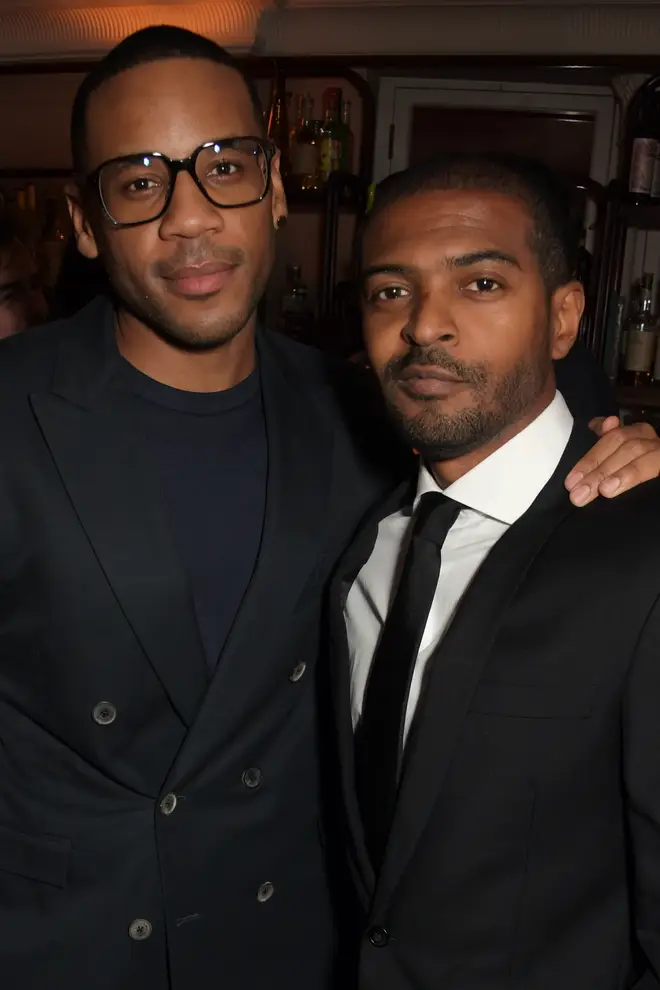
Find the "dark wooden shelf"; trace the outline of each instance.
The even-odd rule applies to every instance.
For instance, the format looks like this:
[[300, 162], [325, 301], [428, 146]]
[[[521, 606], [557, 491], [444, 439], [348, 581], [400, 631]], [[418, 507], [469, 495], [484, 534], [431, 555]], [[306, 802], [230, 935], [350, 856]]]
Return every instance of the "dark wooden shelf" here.
[[638, 204], [630, 198], [623, 199], [621, 214], [625, 222], [630, 226], [638, 229], [651, 231], [660, 230], [660, 202], [651, 201], [647, 203]]
[[635, 408], [656, 409], [660, 410], [660, 385], [649, 384], [635, 387], [631, 386], [617, 386], [616, 391], [617, 402], [623, 407]]
[[55, 168], [0, 168], [0, 181], [4, 179], [21, 180], [58, 179], [66, 180], [71, 178], [72, 174], [71, 169]]
[[[326, 209], [328, 193], [326, 189], [304, 191], [294, 187], [285, 178], [284, 182], [288, 205], [293, 212], [318, 212]], [[361, 211], [364, 206], [364, 191], [367, 184], [357, 176], [347, 175], [341, 177], [337, 176], [336, 182], [340, 183], [339, 193], [340, 197], [339, 206], [342, 211], [356, 213]]]

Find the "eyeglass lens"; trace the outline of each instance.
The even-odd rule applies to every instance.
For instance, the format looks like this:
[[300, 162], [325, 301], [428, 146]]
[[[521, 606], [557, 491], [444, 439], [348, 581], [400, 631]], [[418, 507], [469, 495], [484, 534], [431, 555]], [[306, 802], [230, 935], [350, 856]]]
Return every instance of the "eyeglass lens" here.
[[[106, 210], [115, 223], [128, 224], [154, 219], [162, 212], [169, 195], [172, 176], [168, 162], [159, 156], [131, 157], [111, 162], [103, 167], [99, 176], [99, 190]], [[225, 144], [220, 142], [201, 149], [196, 157], [195, 170], [197, 178], [209, 199], [218, 207], [236, 207], [258, 201], [265, 194], [268, 177], [268, 164], [264, 150], [256, 141], [240, 139]]]

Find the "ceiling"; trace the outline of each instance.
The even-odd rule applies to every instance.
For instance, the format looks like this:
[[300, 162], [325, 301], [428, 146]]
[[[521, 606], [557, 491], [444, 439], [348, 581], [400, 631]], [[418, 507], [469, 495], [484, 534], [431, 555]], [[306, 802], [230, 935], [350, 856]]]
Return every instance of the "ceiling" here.
[[174, 23], [210, 36], [234, 51], [274, 56], [343, 55], [359, 62], [361, 56], [521, 56], [579, 56], [618, 55], [660, 60], [660, 0], [461, 0], [191, 0], [162, 0], [156, 3], [131, 0], [0, 0], [0, 62], [83, 60], [99, 56], [132, 31], [152, 23]]

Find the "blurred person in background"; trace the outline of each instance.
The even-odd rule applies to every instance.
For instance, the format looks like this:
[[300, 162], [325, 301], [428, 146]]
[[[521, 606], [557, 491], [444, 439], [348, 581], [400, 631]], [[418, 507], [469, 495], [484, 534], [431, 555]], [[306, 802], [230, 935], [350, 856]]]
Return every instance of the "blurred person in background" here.
[[46, 300], [38, 281], [36, 262], [28, 247], [19, 239], [9, 221], [2, 219], [0, 223], [0, 339], [12, 336], [45, 321], [48, 311]]

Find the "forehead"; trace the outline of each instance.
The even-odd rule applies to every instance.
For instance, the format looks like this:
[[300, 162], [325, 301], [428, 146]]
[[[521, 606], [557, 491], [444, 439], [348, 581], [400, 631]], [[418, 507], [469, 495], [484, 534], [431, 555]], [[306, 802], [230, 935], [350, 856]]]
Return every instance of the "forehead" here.
[[187, 157], [199, 144], [212, 139], [253, 134], [257, 124], [247, 88], [240, 74], [231, 68], [207, 60], [178, 58], [158, 61], [128, 69], [104, 83], [90, 97], [87, 109], [86, 124], [87, 145], [90, 168], [109, 158], [139, 151], [159, 151], [173, 158]]
[[363, 253], [365, 266], [387, 259], [426, 268], [434, 259], [438, 261], [471, 251], [498, 250], [514, 256], [523, 267], [532, 261], [530, 243], [531, 219], [527, 205], [517, 197], [495, 192], [475, 190], [441, 190], [415, 194], [401, 199], [386, 207], [375, 217], [366, 234]]

